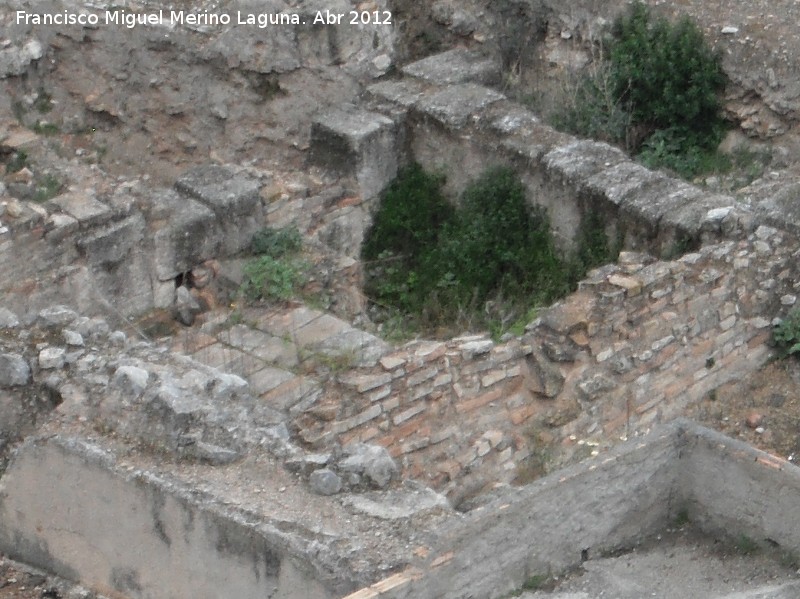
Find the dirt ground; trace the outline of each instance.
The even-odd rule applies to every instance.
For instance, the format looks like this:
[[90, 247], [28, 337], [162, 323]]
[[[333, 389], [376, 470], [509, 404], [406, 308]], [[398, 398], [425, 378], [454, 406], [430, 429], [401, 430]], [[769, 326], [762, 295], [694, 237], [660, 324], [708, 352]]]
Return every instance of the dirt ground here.
[[7, 559], [0, 553], [0, 599], [99, 599], [94, 595], [74, 588], [71, 592], [67, 590], [67, 585], [62, 581], [56, 581], [51, 577]]
[[800, 460], [800, 360], [793, 358], [775, 360], [744, 380], [726, 384], [710, 394], [700, 403], [689, 410], [686, 416], [732, 437], [740, 439], [756, 447], [792, 461]]

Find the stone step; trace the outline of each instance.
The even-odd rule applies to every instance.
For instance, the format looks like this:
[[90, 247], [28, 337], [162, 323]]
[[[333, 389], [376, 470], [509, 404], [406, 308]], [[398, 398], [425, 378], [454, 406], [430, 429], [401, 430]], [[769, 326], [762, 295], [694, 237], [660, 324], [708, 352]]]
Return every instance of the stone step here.
[[408, 65], [401, 70], [404, 75], [440, 85], [445, 84], [457, 84], [471, 82], [490, 86], [499, 84], [501, 80], [501, 65], [499, 59], [491, 57], [481, 53], [461, 48], [457, 48], [445, 52], [429, 56]]

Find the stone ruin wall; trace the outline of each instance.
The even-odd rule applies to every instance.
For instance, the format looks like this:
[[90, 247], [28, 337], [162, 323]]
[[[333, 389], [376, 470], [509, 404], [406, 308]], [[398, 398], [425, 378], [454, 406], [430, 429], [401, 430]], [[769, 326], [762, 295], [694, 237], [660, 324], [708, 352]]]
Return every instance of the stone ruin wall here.
[[497, 344], [479, 335], [441, 342], [417, 341], [381, 358], [378, 365], [345, 373], [318, 402], [293, 420], [301, 439], [316, 446], [361, 441], [385, 445], [411, 477], [419, 478], [457, 499], [515, 479], [520, 464], [553, 442], [572, 454], [587, 440], [633, 436], [680, 415], [684, 408], [724, 383], [756, 369], [770, 356], [771, 318], [784, 314], [797, 301], [800, 251], [795, 238], [763, 225], [749, 239], [709, 245], [669, 263], [633, 253], [623, 253], [618, 264], [594, 270], [574, 294], [542, 312], [521, 338]]
[[173, 190], [155, 190], [137, 194], [122, 190], [103, 202], [87, 193], [69, 193], [58, 196], [44, 205], [23, 201], [21, 214], [14, 218], [6, 218], [7, 230], [0, 248], [0, 280], [9, 307], [26, 314], [47, 303], [72, 303], [85, 310], [120, 316], [141, 313], [155, 307], [167, 307], [172, 304], [176, 277], [208, 259], [228, 255], [248, 246], [249, 238], [264, 220], [258, 181], [248, 177], [238, 177], [228, 169], [213, 166], [188, 173], [177, 185], [184, 193]]
[[[454, 171], [454, 192], [486, 164], [508, 161], [519, 170], [534, 199], [549, 204], [555, 230], [566, 240], [590, 205], [608, 215], [610, 232], [619, 228], [629, 249], [666, 250], [683, 236], [706, 245], [674, 262], [656, 262], [644, 255], [624, 252], [619, 263], [593, 272], [574, 294], [543, 313], [522, 338], [498, 345], [480, 335], [441, 342], [417, 341], [381, 358], [378, 364], [341, 374], [315, 401], [290, 411], [291, 422], [300, 439], [315, 449], [362, 440], [385, 445], [400, 462], [406, 475], [424, 479], [457, 500], [517, 477], [517, 467], [552, 443], [560, 444], [569, 456], [594, 438], [631, 435], [672, 416], [730, 378], [755, 369], [767, 358], [771, 319], [796, 303], [797, 243], [791, 235], [760, 224], [777, 218], [640, 167], [606, 144], [577, 140], [542, 125], [534, 115], [477, 83], [496, 70], [496, 63], [458, 52], [405, 69], [405, 79], [372, 85], [367, 109], [350, 106], [323, 114], [312, 126], [313, 161], [354, 180], [362, 193], [356, 198], [341, 190], [329, 198], [273, 198], [263, 180], [219, 166], [197, 167], [179, 179], [174, 190], [116, 194], [103, 200], [73, 194], [59, 196], [43, 207], [28, 202], [5, 234], [0, 265], [5, 294], [29, 310], [37, 303], [69, 300], [83, 309], [114, 302], [114, 310], [126, 315], [171, 304], [177, 277], [206, 259], [236, 254], [260, 225], [300, 222], [301, 228], [356, 253], [368, 219], [368, 206], [402, 163], [412, 158]], [[461, 61], [464, 72], [442, 76], [438, 68]], [[290, 207], [314, 204], [315, 210], [298, 211]], [[103, 301], [85, 298], [96, 291]]]
[[[549, 445], [559, 444], [566, 455], [587, 451], [586, 440], [627, 437], [673, 417], [723, 383], [756, 369], [768, 358], [772, 319], [795, 304], [797, 295], [797, 240], [793, 235], [762, 224], [769, 223], [796, 230], [794, 222], [765, 207], [738, 204], [731, 196], [713, 194], [635, 163], [605, 143], [577, 140], [541, 124], [536, 116], [486, 86], [498, 69], [491, 59], [456, 49], [404, 68], [404, 79], [373, 84], [367, 109], [351, 107], [331, 111], [315, 122], [311, 140], [323, 148], [346, 148], [352, 157], [344, 169], [366, 188], [395, 175], [389, 156], [397, 154], [399, 164], [413, 160], [448, 175], [447, 190], [454, 196], [490, 164], [511, 164], [520, 174], [533, 202], [546, 206], [563, 247], [570, 247], [583, 215], [595, 209], [605, 216], [611, 239], [622, 238], [625, 248], [669, 255], [682, 245], [699, 249], [675, 261], [658, 262], [646, 254], [624, 251], [618, 264], [593, 271], [577, 292], [543, 313], [521, 339], [497, 345], [484, 336], [412, 343], [383, 358], [377, 367], [348, 373], [315, 405], [293, 419], [303, 441], [322, 448], [332, 442], [368, 441], [386, 446], [411, 476], [423, 478], [457, 500], [515, 478], [526, 459], [541, 460]], [[320, 162], [333, 170], [344, 168], [319, 151]]]

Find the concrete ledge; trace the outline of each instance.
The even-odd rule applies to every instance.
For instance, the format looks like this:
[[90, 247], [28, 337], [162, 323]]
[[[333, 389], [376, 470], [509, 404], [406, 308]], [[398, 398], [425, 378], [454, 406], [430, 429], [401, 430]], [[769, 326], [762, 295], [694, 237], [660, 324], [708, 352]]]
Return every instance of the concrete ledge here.
[[416, 549], [417, 563], [406, 571], [350, 595], [345, 599], [451, 599], [469, 597], [497, 599], [522, 586], [530, 576], [567, 569], [589, 556], [630, 545], [669, 524], [679, 512], [687, 510], [692, 523], [705, 532], [735, 539], [742, 534], [793, 550], [800, 546], [800, 469], [787, 462], [681, 418], [646, 437], [626, 443], [603, 456], [550, 475], [522, 489], [509, 492], [441, 532], [433, 545]]
[[323, 565], [310, 561], [320, 552], [315, 541], [282, 531], [254, 515], [226, 508], [197, 492], [186, 489], [148, 473], [122, 470], [110, 455], [84, 440], [59, 438], [28, 440], [18, 449], [0, 485], [0, 551], [16, 559], [81, 583], [107, 596], [166, 599], [235, 597], [239, 599], [332, 599], [347, 590], [328, 579]]
[[358, 181], [363, 201], [373, 199], [395, 178], [397, 171], [396, 138], [394, 121], [385, 116], [377, 113], [351, 107], [347, 109], [333, 109], [318, 116], [311, 125], [311, 161], [340, 175], [354, 177]]

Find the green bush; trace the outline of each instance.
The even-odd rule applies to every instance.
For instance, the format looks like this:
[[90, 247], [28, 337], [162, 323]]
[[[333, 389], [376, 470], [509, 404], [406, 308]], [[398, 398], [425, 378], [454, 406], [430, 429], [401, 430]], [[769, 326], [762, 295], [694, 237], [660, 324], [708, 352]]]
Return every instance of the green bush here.
[[648, 7], [640, 1], [631, 6], [629, 13], [616, 21], [610, 55], [612, 86], [617, 97], [630, 108], [634, 123], [658, 130], [671, 129], [689, 138], [692, 145], [707, 147], [718, 143], [723, 124], [720, 114], [720, 104], [718, 96], [725, 84], [725, 78], [718, 55], [709, 48], [700, 29], [687, 17], [683, 17], [673, 24], [664, 18], [653, 18]]
[[564, 100], [551, 119], [554, 125], [569, 132], [619, 144], [629, 151], [637, 154], [645, 165], [652, 168], [668, 168], [687, 179], [705, 172], [730, 170], [730, 160], [716, 152], [725, 130], [719, 97], [726, 83], [719, 56], [707, 44], [700, 29], [686, 16], [673, 23], [662, 17], [654, 18], [646, 4], [637, 1], [614, 25], [612, 38], [602, 44], [589, 74], [566, 92]]
[[454, 210], [442, 193], [443, 177], [426, 173], [419, 164], [414, 164], [402, 170], [383, 195], [371, 229], [368, 233], [363, 248], [363, 256], [367, 259], [376, 259], [381, 254], [387, 251], [394, 255], [410, 259], [418, 258], [437, 243], [441, 228], [453, 218]]
[[244, 278], [241, 290], [244, 296], [251, 301], [261, 300], [286, 301], [296, 296], [305, 279], [304, 275], [305, 265], [301, 260], [285, 258], [278, 259], [265, 255], [245, 263], [244, 269]]
[[702, 140], [698, 140], [691, 134], [676, 128], [671, 128], [657, 131], [648, 137], [642, 146], [638, 155], [640, 162], [649, 168], [666, 168], [686, 179], [690, 179], [700, 174], [711, 172], [728, 172], [733, 164], [728, 156], [717, 151], [716, 146], [706, 146]]
[[794, 354], [800, 355], [800, 308], [795, 308], [773, 329], [773, 337], [776, 344], [781, 350], [784, 356]]
[[302, 238], [297, 228], [292, 227], [288, 227], [277, 229], [267, 227], [261, 229], [255, 233], [251, 241], [251, 250], [253, 254], [260, 255], [265, 254], [277, 258], [299, 250], [302, 246]]
[[474, 298], [481, 307], [495, 293], [501, 291], [507, 297], [535, 296], [546, 302], [564, 291], [560, 284], [564, 273], [564, 266], [556, 253], [547, 215], [541, 207], [531, 208], [527, 205], [523, 185], [513, 172], [506, 168], [494, 168], [489, 170], [465, 190], [457, 216], [451, 225], [445, 228], [443, 241], [436, 256], [438, 275], [437, 286], [455, 288], [461, 301]]
[[372, 226], [366, 235], [362, 250], [362, 257], [367, 263], [366, 294], [379, 304], [408, 313], [421, 313], [433, 280], [437, 277], [433, 256], [436, 251], [443, 228], [451, 222], [455, 212], [442, 193], [443, 177], [428, 174], [416, 163], [402, 170], [383, 195]]

